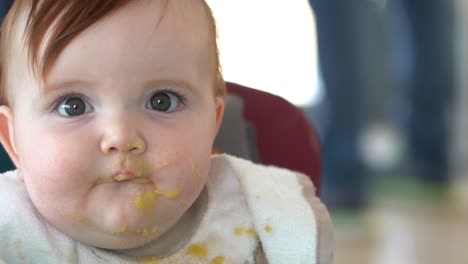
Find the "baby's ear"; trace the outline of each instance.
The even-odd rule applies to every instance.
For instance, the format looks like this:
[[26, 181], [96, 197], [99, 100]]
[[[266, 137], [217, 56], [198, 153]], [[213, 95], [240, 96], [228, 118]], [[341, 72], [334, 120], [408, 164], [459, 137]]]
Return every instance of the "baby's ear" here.
[[13, 125], [13, 114], [10, 107], [5, 105], [1, 105], [0, 108], [0, 141], [11, 159], [16, 167], [18, 169], [18, 158], [17, 154], [14, 140]]
[[218, 96], [218, 97], [215, 98], [216, 116], [216, 134], [218, 132], [223, 118], [225, 106], [225, 101], [223, 97]]

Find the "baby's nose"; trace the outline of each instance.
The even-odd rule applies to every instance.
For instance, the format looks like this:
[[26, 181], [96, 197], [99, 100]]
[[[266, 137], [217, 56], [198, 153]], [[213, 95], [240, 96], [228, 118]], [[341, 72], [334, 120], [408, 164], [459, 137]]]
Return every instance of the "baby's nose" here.
[[101, 140], [101, 151], [106, 154], [110, 154], [116, 152], [122, 153], [123, 152], [136, 155], [140, 155], [146, 151], [146, 143], [143, 137], [139, 132], [138, 129], [135, 128], [130, 124], [121, 123], [112, 125], [106, 129], [103, 136]]
[[[137, 155], [139, 155], [145, 152], [146, 151], [146, 147], [143, 141], [139, 140], [132, 140], [134, 141], [126, 140], [122, 140], [116, 139], [114, 136], [114, 139], [111, 139], [103, 140], [101, 144], [101, 148], [102, 152], [106, 154], [110, 154], [114, 152], [122, 152], [129, 153]], [[125, 143], [127, 142], [134, 142], [132, 143]]]

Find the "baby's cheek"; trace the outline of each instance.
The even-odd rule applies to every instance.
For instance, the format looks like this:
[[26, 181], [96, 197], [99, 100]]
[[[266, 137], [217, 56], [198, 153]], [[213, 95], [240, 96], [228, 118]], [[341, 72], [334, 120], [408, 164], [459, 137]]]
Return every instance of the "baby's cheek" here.
[[49, 147], [39, 145], [37, 151], [26, 152], [22, 162], [25, 180], [30, 183], [28, 187], [33, 188], [44, 195], [52, 197], [58, 197], [62, 199], [67, 195], [71, 195], [77, 193], [87, 182], [87, 176], [93, 165], [84, 160], [90, 155], [82, 155], [79, 151], [75, 152], [73, 149], [66, 151], [66, 146], [55, 145], [50, 143]]

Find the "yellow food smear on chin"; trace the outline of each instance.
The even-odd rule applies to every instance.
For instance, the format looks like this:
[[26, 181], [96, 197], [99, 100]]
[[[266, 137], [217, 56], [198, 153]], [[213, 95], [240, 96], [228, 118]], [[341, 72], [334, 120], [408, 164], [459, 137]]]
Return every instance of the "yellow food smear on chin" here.
[[142, 210], [149, 211], [155, 207], [156, 206], [157, 198], [157, 193], [156, 193], [153, 191], [149, 191], [137, 196], [134, 200], [134, 204], [136, 208]]
[[168, 191], [160, 190], [156, 190], [154, 191], [156, 194], [161, 195], [168, 199], [175, 199], [179, 197], [181, 192], [181, 190], [177, 188], [176, 189]]
[[135, 178], [131, 181], [138, 184], [147, 184], [151, 183], [151, 180], [148, 178]]
[[207, 253], [206, 247], [204, 245], [200, 244], [192, 244], [187, 250], [188, 254], [193, 256], [195, 257], [202, 258], [206, 257]]
[[118, 235], [123, 233], [128, 230], [127, 229], [128, 226], [126, 225], [124, 226], [120, 227], [122, 228], [117, 229], [112, 232], [113, 235]]
[[145, 192], [141, 194], [136, 197], [135, 198], [133, 202], [136, 208], [142, 210], [147, 211], [151, 211], [156, 206], [158, 195], [164, 196], [165, 198], [170, 199], [175, 199], [179, 197], [181, 192], [181, 190], [177, 188], [176, 189], [167, 191], [163, 190], [159, 190], [157, 189]]
[[139, 234], [140, 234], [145, 237], [152, 236], [154, 236], [158, 231], [160, 229], [156, 226], [152, 228], [139, 228], [135, 231]]

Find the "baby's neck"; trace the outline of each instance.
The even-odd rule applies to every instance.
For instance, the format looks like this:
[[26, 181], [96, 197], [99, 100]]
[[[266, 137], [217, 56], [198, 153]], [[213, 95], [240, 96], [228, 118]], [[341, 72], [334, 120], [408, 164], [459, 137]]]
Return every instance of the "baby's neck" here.
[[120, 250], [116, 250], [113, 252], [131, 257], [155, 257], [162, 258], [173, 254], [185, 246], [190, 240], [199, 226], [207, 207], [208, 197], [206, 187], [193, 204], [184, 214], [172, 228], [155, 240], [141, 247], [130, 249]]

